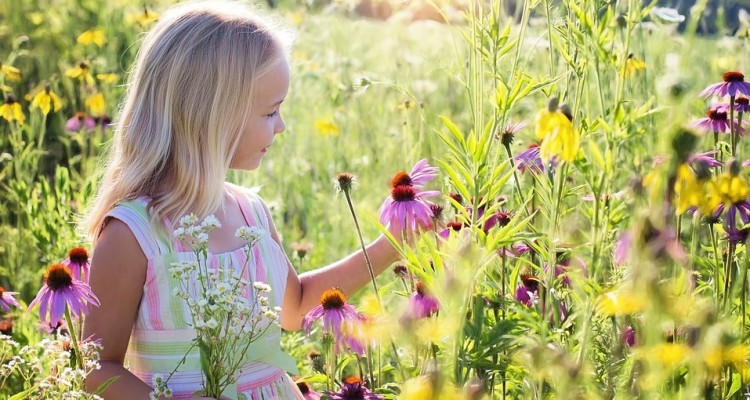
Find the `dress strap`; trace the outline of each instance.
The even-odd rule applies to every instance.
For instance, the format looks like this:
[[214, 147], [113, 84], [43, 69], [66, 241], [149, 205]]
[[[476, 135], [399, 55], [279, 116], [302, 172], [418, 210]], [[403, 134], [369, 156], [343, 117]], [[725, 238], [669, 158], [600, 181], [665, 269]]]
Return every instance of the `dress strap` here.
[[236, 185], [227, 185], [237, 201], [241, 212], [248, 226], [257, 226], [267, 230], [269, 230], [267, 218], [262, 209], [259, 212], [259, 207], [261, 207], [259, 198], [253, 194], [250, 190]]
[[152, 259], [158, 255], [170, 252], [170, 242], [166, 238], [157, 236], [157, 232], [152, 226], [147, 208], [148, 201], [144, 198], [138, 198], [134, 200], [123, 201], [109, 211], [105, 217], [105, 221], [109, 218], [115, 218], [123, 222], [129, 227], [139, 244], [147, 259]]

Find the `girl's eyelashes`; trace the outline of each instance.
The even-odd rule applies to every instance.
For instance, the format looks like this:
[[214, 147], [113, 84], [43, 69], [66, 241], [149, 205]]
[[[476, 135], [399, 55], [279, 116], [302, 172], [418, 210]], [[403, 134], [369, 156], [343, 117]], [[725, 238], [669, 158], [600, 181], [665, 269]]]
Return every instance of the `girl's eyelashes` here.
[[268, 114], [267, 115], [268, 118], [272, 118], [278, 115], [279, 115], [279, 111], [277, 110], [273, 111], [272, 113]]

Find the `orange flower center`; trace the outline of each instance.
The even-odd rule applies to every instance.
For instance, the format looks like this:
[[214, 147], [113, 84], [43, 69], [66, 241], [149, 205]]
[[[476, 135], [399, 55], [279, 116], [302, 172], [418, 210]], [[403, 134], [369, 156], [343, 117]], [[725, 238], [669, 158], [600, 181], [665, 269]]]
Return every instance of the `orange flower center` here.
[[421, 281], [417, 281], [415, 286], [415, 290], [418, 294], [423, 296], [427, 293], [427, 289], [423, 282]]
[[71, 262], [78, 264], [85, 264], [88, 260], [89, 256], [85, 248], [80, 247], [76, 247], [69, 251], [69, 257]]
[[72, 277], [70, 269], [64, 265], [60, 263], [56, 263], [49, 266], [46, 271], [44, 275], [44, 279], [46, 283], [53, 291], [58, 289], [62, 287], [66, 287], [72, 285]]
[[320, 302], [324, 309], [340, 309], [345, 305], [346, 301], [346, 297], [340, 290], [336, 289], [329, 289], [324, 292], [321, 296]]
[[1, 285], [0, 288], [0, 296], [1, 298], [5, 290], [4, 289]]
[[411, 177], [405, 172], [401, 171], [397, 173], [394, 176], [391, 181], [391, 185], [394, 189], [395, 188], [401, 185], [411, 186], [413, 184], [412, 181]]
[[722, 76], [724, 82], [743, 82], [744, 80], [744, 76], [745, 75], [740, 72], [736, 71], [727, 71], [729, 72], [725, 72]]
[[358, 377], [354, 376], [350, 376], [350, 377], [344, 379], [343, 383], [346, 384], [352, 385], [353, 384], [358, 384], [362, 385], [363, 383], [363, 381]]
[[746, 105], [750, 104], [750, 99], [746, 98], [748, 97], [740, 96], [735, 99], [735, 101], [737, 104]]

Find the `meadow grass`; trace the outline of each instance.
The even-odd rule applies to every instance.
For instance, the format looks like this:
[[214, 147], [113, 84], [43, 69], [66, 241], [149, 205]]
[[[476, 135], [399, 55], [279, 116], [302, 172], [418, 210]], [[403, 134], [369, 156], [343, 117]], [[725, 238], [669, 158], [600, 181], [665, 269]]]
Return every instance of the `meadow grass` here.
[[[555, 398], [740, 398], [749, 394], [750, 354], [746, 305], [748, 260], [742, 223], [736, 225], [743, 239], [727, 241], [727, 211], [715, 219], [674, 212], [690, 195], [700, 193], [698, 208], [711, 197], [726, 202], [748, 184], [743, 170], [734, 181], [729, 166], [716, 168], [699, 184], [690, 179], [700, 167], [687, 168], [689, 155], [716, 148], [713, 135], [683, 129], [704, 114], [711, 102], [696, 95], [709, 84], [720, 81], [723, 71], [750, 71], [747, 38], [697, 36], [690, 31], [696, 16], [688, 16], [688, 32], [678, 35], [673, 25], [648, 22], [652, 7], [633, 1], [525, 2], [515, 22], [504, 13], [500, 3], [490, 1], [467, 10], [465, 24], [383, 22], [357, 18], [343, 2], [331, 11], [320, 4], [285, 2], [275, 12], [297, 31], [290, 94], [282, 109], [287, 125], [256, 172], [230, 174], [229, 180], [258, 188], [271, 209], [293, 264], [302, 271], [330, 262], [358, 248], [358, 240], [344, 197], [335, 193], [334, 176], [346, 170], [358, 179], [351, 196], [368, 240], [380, 234], [377, 209], [388, 194], [390, 177], [424, 157], [440, 167], [440, 177], [430, 186], [444, 192], [445, 220], [465, 226], [445, 242], [429, 234], [412, 246], [403, 246], [403, 263], [440, 301], [440, 314], [416, 322], [403, 319], [411, 287], [387, 270], [378, 280], [386, 314], [374, 307], [370, 287], [350, 301], [396, 334], [385, 339], [380, 331], [367, 339], [378, 342], [364, 358], [342, 355], [332, 370], [316, 371], [304, 355], [311, 349], [321, 350], [318, 340], [296, 333], [287, 334], [284, 345], [298, 361], [304, 374], [320, 391], [363, 368], [368, 387], [393, 398]], [[0, 61], [21, 69], [21, 81], [0, 77], [6, 99], [12, 92], [24, 106], [25, 125], [0, 120], [0, 199], [0, 284], [27, 304], [38, 290], [43, 269], [75, 245], [86, 245], [74, 225], [92, 195], [98, 170], [112, 132], [98, 128], [75, 133], [65, 132], [65, 121], [78, 111], [115, 116], [125, 76], [137, 46], [144, 9], [124, 2], [66, 1], [1, 4]], [[557, 150], [557, 164], [545, 161], [543, 174], [521, 172], [512, 158], [539, 141], [537, 121], [552, 96], [568, 104], [579, 143], [569, 161]], [[62, 108], [45, 116], [27, 106], [46, 81], [62, 99]], [[42, 339], [32, 316], [13, 311], [13, 336], [23, 344]], [[118, 73], [115, 83], [97, 77], [93, 88], [65, 74], [83, 60], [95, 74]], [[716, 158], [746, 160], [749, 149], [742, 137], [734, 153], [727, 135], [721, 135]], [[104, 45], [75, 43], [80, 34], [95, 27], [103, 30]], [[29, 386], [14, 374], [0, 393], [14, 393]], [[633, 243], [624, 261], [613, 257], [624, 235]], [[510, 220], [490, 229], [482, 229], [497, 212], [509, 212]], [[292, 249], [292, 242], [313, 244], [303, 260]], [[529, 124], [517, 133], [504, 134], [510, 121]], [[519, 290], [534, 294], [529, 307], [519, 300]], [[546, 265], [562, 265], [569, 283]], [[105, 97], [104, 110], [90, 100], [99, 92]], [[149, 12], [162, 10], [168, 3], [149, 4]], [[632, 329], [636, 346], [622, 339]], [[462, 201], [450, 200], [447, 193], [459, 193]], [[519, 256], [518, 244], [532, 249]]]

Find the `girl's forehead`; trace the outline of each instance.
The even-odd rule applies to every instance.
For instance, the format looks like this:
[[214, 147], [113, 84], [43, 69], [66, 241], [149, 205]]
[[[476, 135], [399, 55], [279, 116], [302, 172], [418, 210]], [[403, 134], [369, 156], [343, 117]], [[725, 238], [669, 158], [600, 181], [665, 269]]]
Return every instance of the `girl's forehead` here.
[[274, 104], [283, 100], [286, 96], [290, 82], [290, 68], [289, 64], [286, 60], [282, 60], [274, 65], [270, 70], [259, 78], [256, 87], [256, 99], [260, 101], [267, 102]]

